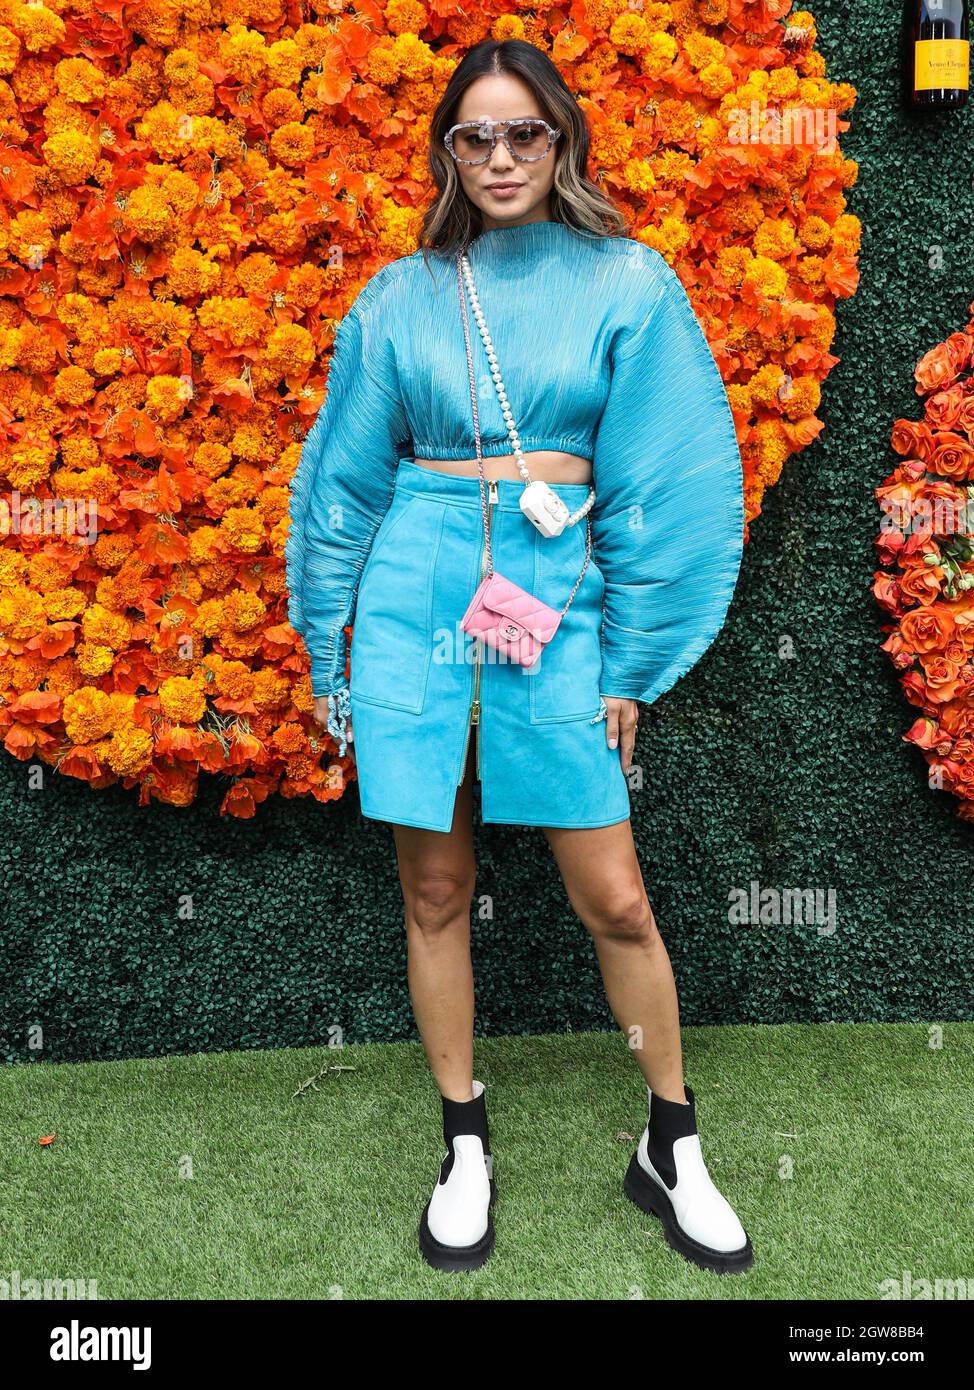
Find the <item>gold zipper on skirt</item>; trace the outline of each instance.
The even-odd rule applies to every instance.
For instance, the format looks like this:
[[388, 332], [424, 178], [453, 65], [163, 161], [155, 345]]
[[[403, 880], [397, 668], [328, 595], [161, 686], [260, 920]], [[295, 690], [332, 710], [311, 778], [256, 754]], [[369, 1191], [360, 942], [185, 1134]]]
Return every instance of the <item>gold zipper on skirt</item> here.
[[[458, 786], [463, 784], [465, 774], [471, 727], [476, 726], [476, 776], [480, 779], [480, 737], [481, 707], [479, 696], [481, 657], [483, 646], [483, 638], [476, 638], [476, 650], [473, 693], [469, 714], [461, 764], [461, 775]], [[498, 502], [498, 491], [496, 481], [490, 480], [488, 486], [488, 534], [492, 536], [493, 506]], [[482, 551], [480, 571], [481, 583], [486, 571], [487, 549], [485, 541]]]

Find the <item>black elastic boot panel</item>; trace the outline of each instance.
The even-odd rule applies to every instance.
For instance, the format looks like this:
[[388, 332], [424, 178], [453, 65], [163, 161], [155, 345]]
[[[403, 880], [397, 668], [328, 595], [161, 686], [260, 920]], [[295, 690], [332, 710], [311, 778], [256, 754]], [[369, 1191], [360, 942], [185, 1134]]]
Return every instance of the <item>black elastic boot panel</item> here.
[[466, 1102], [458, 1102], [441, 1095], [443, 1111], [443, 1138], [448, 1151], [441, 1167], [439, 1180], [441, 1184], [446, 1182], [452, 1169], [455, 1157], [453, 1139], [458, 1136], [473, 1135], [481, 1139], [485, 1157], [490, 1157], [490, 1147], [485, 1094], [483, 1090], [480, 1095]]
[[691, 1088], [685, 1084], [684, 1088], [688, 1103], [684, 1105], [662, 1098], [653, 1091], [649, 1111], [647, 1146], [649, 1160], [670, 1191], [676, 1187], [677, 1177], [673, 1153], [673, 1146], [676, 1140], [697, 1133], [695, 1114], [695, 1099]]

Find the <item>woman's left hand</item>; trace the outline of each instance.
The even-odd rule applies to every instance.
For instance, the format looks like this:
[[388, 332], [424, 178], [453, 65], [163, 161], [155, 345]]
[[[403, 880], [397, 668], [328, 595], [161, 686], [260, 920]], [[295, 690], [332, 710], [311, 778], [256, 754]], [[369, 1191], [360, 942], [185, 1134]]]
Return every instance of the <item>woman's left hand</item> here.
[[638, 717], [638, 706], [635, 700], [610, 697], [604, 697], [607, 710], [606, 727], [607, 742], [610, 748], [619, 747], [622, 768], [624, 773], [628, 773], [632, 761]]

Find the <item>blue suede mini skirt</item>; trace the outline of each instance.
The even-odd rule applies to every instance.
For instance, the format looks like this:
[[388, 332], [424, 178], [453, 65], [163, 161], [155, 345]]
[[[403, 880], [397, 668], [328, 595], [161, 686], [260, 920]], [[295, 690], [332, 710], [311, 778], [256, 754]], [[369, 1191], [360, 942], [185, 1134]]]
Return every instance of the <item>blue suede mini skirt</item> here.
[[[351, 644], [349, 690], [362, 813], [369, 818], [446, 832], [451, 829], [457, 792], [466, 775], [470, 739], [474, 741], [483, 821], [517, 825], [594, 828], [629, 819], [629, 789], [617, 748], [608, 748], [600, 693], [603, 578], [593, 554], [570, 607], [533, 668], [523, 668], [461, 629], [461, 622], [487, 565], [479, 479], [440, 473], [407, 459], [399, 461], [391, 504], [376, 533], [358, 587]], [[490, 489], [489, 517], [493, 569], [559, 611], [567, 600], [585, 559], [586, 529], [584, 520], [553, 537], [543, 537], [520, 511], [521, 481], [500, 479]], [[588, 485], [557, 485], [556, 490], [572, 511], [586, 500]]]

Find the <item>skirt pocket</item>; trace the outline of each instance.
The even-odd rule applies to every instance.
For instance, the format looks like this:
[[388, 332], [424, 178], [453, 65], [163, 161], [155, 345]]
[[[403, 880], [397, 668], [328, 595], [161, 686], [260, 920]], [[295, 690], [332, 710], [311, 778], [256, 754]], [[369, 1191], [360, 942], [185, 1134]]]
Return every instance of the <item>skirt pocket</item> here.
[[[535, 668], [525, 673], [529, 683], [529, 710], [532, 725], [596, 718], [600, 707], [602, 602], [605, 582], [595, 563], [593, 554], [570, 606], [551, 641], [544, 648]], [[586, 540], [584, 523], [578, 523], [557, 537], [545, 537], [535, 532], [535, 581], [533, 593], [559, 611], [571, 593], [585, 557]]]
[[361, 578], [356, 604], [350, 655], [350, 695], [358, 700], [412, 713], [421, 713], [424, 705], [432, 651], [432, 612], [433, 582], [445, 510], [441, 502], [417, 495], [399, 492], [378, 531]]

